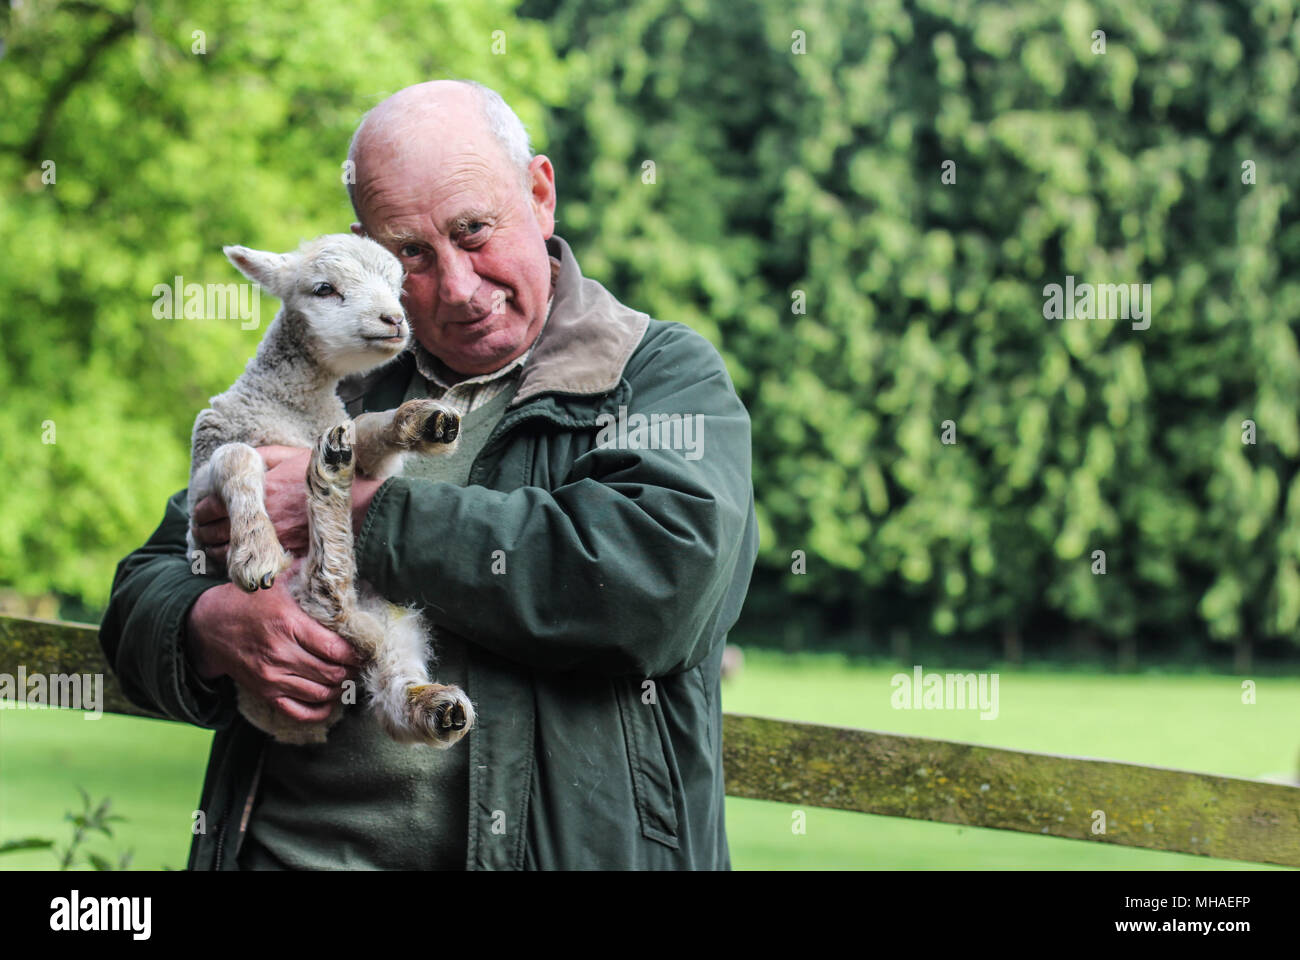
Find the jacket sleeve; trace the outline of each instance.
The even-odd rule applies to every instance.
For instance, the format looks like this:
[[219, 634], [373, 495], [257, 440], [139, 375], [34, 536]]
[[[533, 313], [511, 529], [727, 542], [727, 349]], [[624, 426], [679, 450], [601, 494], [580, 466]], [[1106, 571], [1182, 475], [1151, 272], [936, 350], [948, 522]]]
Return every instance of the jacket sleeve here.
[[161, 524], [146, 544], [126, 557], [117, 567], [108, 607], [99, 631], [100, 645], [127, 698], [135, 704], [176, 720], [216, 730], [228, 725], [236, 713], [233, 683], [225, 676], [209, 684], [199, 677], [186, 652], [186, 623], [190, 609], [204, 591], [223, 582], [218, 578], [194, 573], [186, 556], [187, 496], [184, 490], [169, 499]]
[[[699, 449], [623, 449], [600, 443], [596, 426], [573, 447], [579, 451], [561, 482], [550, 489], [525, 485], [509, 492], [406, 477], [393, 477], [377, 490], [357, 539], [359, 574], [392, 601], [421, 605], [431, 620], [500, 655], [542, 670], [585, 670], [650, 677], [686, 670], [704, 657], [717, 636], [732, 627], [758, 548], [752, 495], [750, 418], [735, 392], [720, 355], [706, 339], [676, 323], [635, 352], [623, 375], [631, 388], [626, 415], [675, 414], [697, 418]], [[539, 449], [545, 449], [556, 428], [549, 424], [540, 430]]]

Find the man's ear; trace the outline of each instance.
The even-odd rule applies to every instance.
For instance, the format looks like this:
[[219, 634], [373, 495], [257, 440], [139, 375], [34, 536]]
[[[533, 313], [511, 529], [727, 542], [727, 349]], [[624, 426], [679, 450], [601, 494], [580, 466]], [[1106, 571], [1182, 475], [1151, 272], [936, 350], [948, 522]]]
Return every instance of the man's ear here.
[[362, 224], [355, 222], [351, 224], [351, 232], [357, 236], [366, 237], [368, 236]]
[[288, 255], [260, 251], [238, 245], [223, 246], [223, 251], [232, 264], [246, 277], [259, 285], [271, 295], [282, 299], [288, 290], [289, 276], [289, 259]]
[[530, 185], [527, 194], [535, 217], [544, 239], [549, 239], [554, 233], [556, 219], [555, 215], [557, 200], [553, 167], [548, 157], [538, 153], [529, 163]]

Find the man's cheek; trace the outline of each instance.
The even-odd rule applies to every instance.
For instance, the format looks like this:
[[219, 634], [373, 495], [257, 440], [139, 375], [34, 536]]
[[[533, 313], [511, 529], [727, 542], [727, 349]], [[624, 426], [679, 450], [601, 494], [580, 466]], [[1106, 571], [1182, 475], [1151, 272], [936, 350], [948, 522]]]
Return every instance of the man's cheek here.
[[432, 289], [430, 279], [421, 275], [408, 276], [403, 289], [402, 304], [408, 313], [408, 317], [423, 316], [431, 311], [432, 297]]

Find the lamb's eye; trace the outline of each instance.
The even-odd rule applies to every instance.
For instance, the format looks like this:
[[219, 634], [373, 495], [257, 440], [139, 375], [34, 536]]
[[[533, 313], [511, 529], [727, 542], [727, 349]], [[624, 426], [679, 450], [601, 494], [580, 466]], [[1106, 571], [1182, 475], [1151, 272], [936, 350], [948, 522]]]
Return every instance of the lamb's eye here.
[[335, 294], [336, 290], [328, 283], [322, 282], [313, 287], [312, 292], [317, 296], [329, 296]]

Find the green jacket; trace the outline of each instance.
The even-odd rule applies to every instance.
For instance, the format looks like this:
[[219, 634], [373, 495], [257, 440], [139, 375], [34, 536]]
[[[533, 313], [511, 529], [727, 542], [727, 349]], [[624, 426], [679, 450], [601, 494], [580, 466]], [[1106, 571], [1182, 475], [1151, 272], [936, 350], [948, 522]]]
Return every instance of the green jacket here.
[[[547, 250], [560, 261], [552, 310], [504, 416], [474, 463], [466, 487], [396, 476], [379, 488], [356, 539], [359, 573], [393, 601], [424, 605], [429, 618], [468, 639], [468, 690], [480, 714], [473, 732], [455, 748], [471, 751], [467, 869], [728, 869], [721, 742], [720, 665], [725, 637], [740, 613], [758, 547], [751, 476], [750, 421], [718, 353], [706, 340], [681, 324], [659, 322], [624, 306], [599, 284], [584, 277], [566, 241], [553, 236]], [[127, 696], [142, 707], [215, 731], [201, 802], [207, 828], [193, 838], [189, 869], [233, 869], [254, 800], [264, 736], [238, 715], [229, 678], [207, 688], [184, 656], [185, 619], [197, 596], [220, 580], [193, 573], [185, 555], [186, 499], [183, 490], [170, 500], [157, 532], [119, 565], [99, 640]], [[339, 387], [351, 414], [398, 405], [413, 363], [409, 354], [366, 378]], [[637, 432], [638, 414], [691, 415], [703, 445], [687, 451], [665, 425], [657, 438]], [[612, 444], [619, 422], [631, 428]]]

